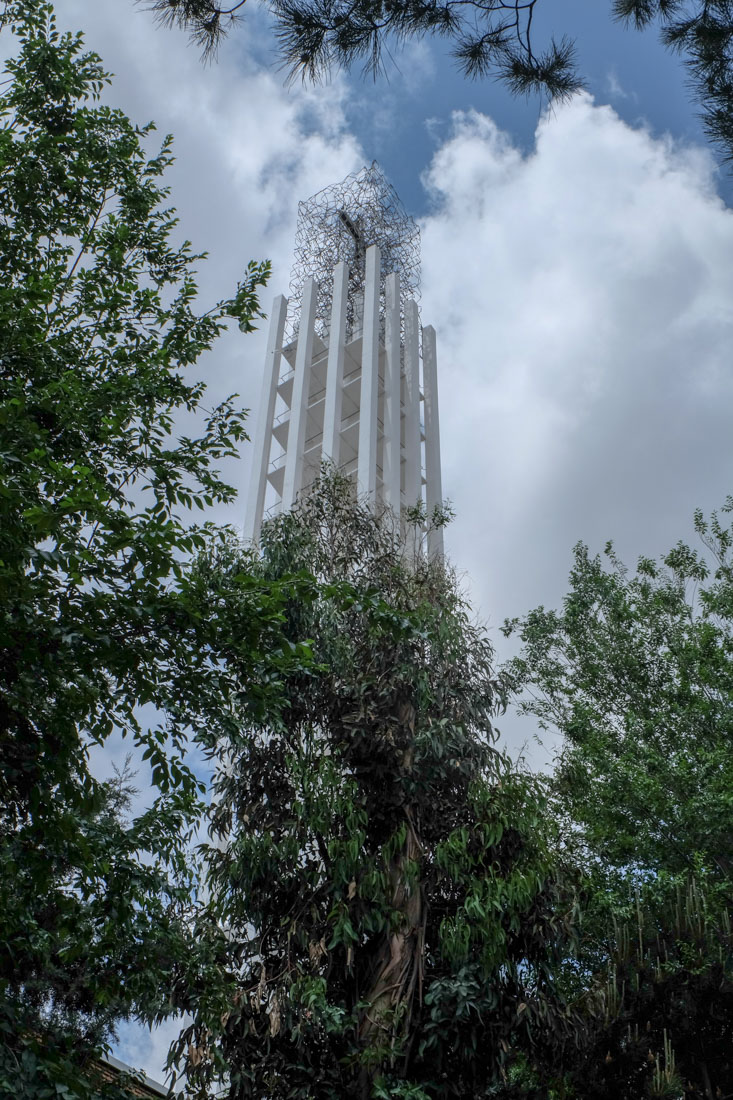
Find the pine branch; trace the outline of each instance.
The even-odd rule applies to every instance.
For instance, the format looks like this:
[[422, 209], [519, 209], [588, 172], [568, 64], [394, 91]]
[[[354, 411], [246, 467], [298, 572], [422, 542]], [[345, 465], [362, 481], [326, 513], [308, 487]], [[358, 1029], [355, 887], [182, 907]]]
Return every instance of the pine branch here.
[[234, 24], [240, 21], [239, 10], [244, 7], [245, 0], [239, 0], [228, 7], [221, 7], [212, 0], [135, 0], [139, 5], [154, 13], [157, 22], [163, 27], [175, 27], [189, 32], [193, 43], [200, 47], [202, 52], [202, 60], [207, 61], [215, 59], [220, 43]]
[[[273, 0], [271, 9], [276, 21], [275, 33], [281, 62], [290, 77], [316, 82], [326, 78], [332, 70], [360, 66], [364, 74], [374, 77], [383, 69], [384, 52], [413, 38], [436, 34], [454, 40], [454, 55], [461, 71], [471, 77], [495, 76], [508, 82], [512, 90], [527, 94], [539, 89], [550, 98], [565, 98], [581, 86], [572, 45], [564, 38], [559, 45], [553, 41], [545, 52], [534, 53], [531, 31], [536, 0]], [[223, 9], [213, 0], [137, 0], [155, 13], [160, 24], [187, 30], [207, 60], [214, 57], [222, 39], [238, 19], [245, 0]]]

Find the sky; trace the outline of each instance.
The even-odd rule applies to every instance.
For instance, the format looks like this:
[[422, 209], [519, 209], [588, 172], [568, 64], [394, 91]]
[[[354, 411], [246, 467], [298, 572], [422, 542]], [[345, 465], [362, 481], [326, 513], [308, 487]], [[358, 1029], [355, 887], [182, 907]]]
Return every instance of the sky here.
[[[169, 178], [182, 236], [210, 254], [200, 273], [201, 297], [207, 303], [229, 294], [249, 258], [271, 258], [274, 272], [262, 302], [287, 291], [298, 202], [376, 158], [422, 230], [422, 322], [437, 329], [443, 487], [457, 514], [446, 534], [447, 552], [461, 573], [473, 606], [502, 656], [508, 652], [498, 628], [506, 617], [563, 600], [574, 545], [581, 539], [598, 552], [610, 538], [631, 566], [639, 555], [657, 555], [692, 534], [693, 510], [719, 508], [733, 488], [730, 416], [733, 394], [733, 221], [731, 180], [706, 144], [680, 62], [659, 47], [654, 33], [629, 32], [611, 22], [608, 3], [546, 0], [537, 19], [538, 36], [575, 34], [587, 91], [549, 112], [537, 100], [514, 100], [495, 81], [468, 82], [453, 68], [444, 44], [422, 40], [408, 45], [376, 81], [339, 74], [323, 86], [287, 85], [278, 67], [266, 10], [253, 6], [208, 68], [180, 33], [155, 27], [150, 14], [129, 0], [58, 0], [57, 12], [64, 27], [81, 28], [116, 77], [105, 97], [142, 124], [154, 118], [161, 134], [173, 132], [178, 160]], [[251, 336], [230, 334], [200, 366], [214, 400], [236, 391], [256, 417], [266, 337], [264, 331]], [[117, 1054], [161, 1080], [168, 1034], [125, 1030]], [[535, 745], [533, 728], [510, 716], [502, 726], [506, 747], [544, 763], [554, 747]], [[252, 448], [245, 443], [240, 461], [226, 470], [241, 492], [238, 504], [214, 517], [241, 525]]]

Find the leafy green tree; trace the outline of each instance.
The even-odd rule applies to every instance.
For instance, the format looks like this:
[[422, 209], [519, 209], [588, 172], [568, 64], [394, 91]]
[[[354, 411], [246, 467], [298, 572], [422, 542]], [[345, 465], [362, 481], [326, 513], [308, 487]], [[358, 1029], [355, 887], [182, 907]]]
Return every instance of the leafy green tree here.
[[496, 748], [492, 717], [504, 698], [488, 641], [471, 619], [450, 572], [442, 563], [405, 559], [404, 544], [386, 516], [380, 520], [353, 500], [349, 484], [329, 475], [292, 511], [264, 527], [260, 557], [235, 546], [200, 559], [201, 589], [211, 588], [214, 604], [236, 610], [242, 575], [275, 582], [304, 573], [312, 579], [309, 599], [300, 594], [287, 607], [285, 633], [295, 645], [308, 638], [310, 659], [281, 677], [281, 697], [258, 716], [251, 711], [227, 732], [212, 730], [211, 753], [220, 759], [212, 826], [215, 842], [208, 850], [211, 920], [228, 938], [228, 1002], [198, 1013], [177, 1047], [196, 1096], [223, 1074], [231, 1098], [479, 1097], [504, 1087], [512, 1072], [543, 1045], [572, 1032], [572, 1015], [554, 981], [554, 966], [570, 943], [574, 893], [555, 855], [540, 782], [516, 771]]
[[705, 1100], [722, 1095], [733, 1078], [733, 1059], [730, 1040], [733, 1023], [733, 942], [729, 907], [703, 875], [671, 878], [663, 874], [640, 883], [613, 880], [607, 875], [595, 874], [585, 916], [586, 936], [578, 963], [594, 971], [580, 1005], [584, 1019], [579, 1047], [565, 1050], [560, 1060], [575, 1097], [599, 1100], [648, 1096]]
[[[120, 112], [94, 102], [107, 79], [98, 56], [85, 51], [81, 36], [58, 33], [50, 4], [40, 0], [17, 0], [3, 5], [0, 28], [17, 43], [0, 96], [0, 852], [0, 1093], [14, 1096], [84, 1095], [82, 1058], [130, 1013], [151, 1022], [175, 1009], [176, 989], [194, 987], [206, 958], [192, 933], [195, 875], [185, 851], [185, 833], [201, 812], [199, 783], [185, 759], [186, 746], [212, 709], [226, 706], [228, 684], [222, 653], [257, 651], [266, 633], [279, 630], [278, 595], [252, 592], [234, 638], [200, 616], [184, 571], [185, 559], [215, 536], [213, 530], [193, 524], [184, 512], [234, 498], [214, 467], [244, 439], [242, 415], [230, 399], [204, 416], [204, 384], [186, 374], [233, 317], [246, 332], [260, 315], [255, 291], [267, 279], [267, 264], [251, 264], [233, 297], [202, 313], [196, 310], [195, 255], [188, 244], [175, 245], [176, 222], [160, 180], [171, 161], [170, 138], [151, 156], [145, 151], [151, 128], [138, 129]], [[133, 818], [118, 785], [99, 782], [90, 771], [90, 751], [114, 734], [124, 734], [152, 769], [146, 809]], [[201, 435], [176, 438], [173, 425], [178, 414], [198, 414]]]
[[697, 513], [695, 527], [703, 543], [699, 551], [680, 543], [659, 563], [643, 558], [631, 575], [607, 546], [607, 566], [581, 546], [577, 547], [570, 591], [560, 612], [539, 609], [506, 627], [519, 633], [525, 647], [510, 669], [517, 685], [529, 690], [521, 709], [563, 736], [554, 782], [555, 804], [566, 824], [566, 836], [586, 872], [589, 889], [580, 966], [590, 976], [584, 1001], [589, 1030], [585, 1052], [570, 1069], [578, 1097], [655, 1095], [709, 1097], [727, 1094], [733, 1074], [730, 1050], [733, 1031], [733, 940], [729, 918], [733, 899], [733, 562], [733, 531], [714, 515], [709, 522]]

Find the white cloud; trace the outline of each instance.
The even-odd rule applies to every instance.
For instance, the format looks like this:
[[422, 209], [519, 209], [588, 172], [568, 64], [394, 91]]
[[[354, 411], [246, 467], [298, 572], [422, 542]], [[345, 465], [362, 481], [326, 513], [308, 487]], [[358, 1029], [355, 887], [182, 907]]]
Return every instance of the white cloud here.
[[679, 147], [623, 123], [610, 107], [596, 107], [585, 95], [539, 123], [534, 151], [524, 157], [488, 118], [475, 112], [454, 115], [452, 136], [437, 151], [425, 178], [434, 209], [423, 225], [423, 319], [438, 330], [444, 491], [454, 502], [459, 515], [448, 535], [449, 552], [466, 573], [482, 613], [494, 625], [539, 603], [556, 604], [564, 593], [573, 544], [581, 538], [598, 550], [612, 537], [631, 564], [640, 553], [659, 553], [690, 533], [693, 508], [718, 506], [731, 488], [730, 410], [733, 405], [733, 215], [716, 195], [712, 160], [704, 151]]

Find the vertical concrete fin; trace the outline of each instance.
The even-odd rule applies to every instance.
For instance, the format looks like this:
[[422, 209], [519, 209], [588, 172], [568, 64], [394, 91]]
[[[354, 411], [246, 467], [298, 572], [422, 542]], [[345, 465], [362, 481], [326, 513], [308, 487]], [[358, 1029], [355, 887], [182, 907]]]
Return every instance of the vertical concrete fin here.
[[357, 468], [357, 492], [373, 509], [376, 504], [376, 478], [378, 391], [379, 329], [380, 271], [380, 251], [378, 245], [372, 245], [366, 251], [366, 277], [365, 282], [360, 405]]
[[255, 432], [247, 506], [244, 528], [245, 540], [256, 542], [259, 538], [263, 514], [270, 454], [275, 405], [281, 363], [283, 334], [287, 312], [288, 299], [279, 294], [274, 301], [270, 319], [264, 374]]
[[384, 431], [383, 454], [383, 478], [385, 502], [399, 520], [400, 510], [401, 418], [400, 413], [400, 294], [399, 274], [391, 273], [386, 280], [385, 329], [385, 364], [383, 421]]
[[404, 360], [405, 388], [405, 419], [404, 434], [405, 464], [404, 497], [406, 507], [414, 507], [422, 497], [422, 474], [420, 424], [419, 332], [419, 319], [417, 303], [410, 299], [405, 305], [405, 337]]
[[302, 486], [305, 441], [314, 335], [315, 316], [318, 296], [318, 287], [315, 281], [309, 278], [304, 284], [296, 354], [295, 368], [288, 434], [282, 498], [282, 510], [287, 511], [292, 507]]
[[334, 270], [333, 291], [329, 337], [322, 451], [322, 458], [338, 466], [340, 459], [340, 437], [342, 414], [343, 383], [348, 285], [349, 271], [346, 262], [340, 262]]
[[[423, 376], [426, 472], [426, 503], [429, 524], [435, 508], [442, 505], [442, 494], [437, 375], [436, 336], [433, 326], [427, 326], [422, 329], [423, 343]], [[443, 527], [428, 529], [428, 557], [443, 556]]]

